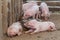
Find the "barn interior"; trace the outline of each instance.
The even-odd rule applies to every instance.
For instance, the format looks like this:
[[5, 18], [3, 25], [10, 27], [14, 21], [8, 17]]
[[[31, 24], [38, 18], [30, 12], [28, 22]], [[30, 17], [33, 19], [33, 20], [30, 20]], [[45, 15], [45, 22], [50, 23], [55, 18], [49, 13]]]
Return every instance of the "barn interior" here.
[[[60, 1], [58, 0], [0, 0], [0, 5], [1, 3], [0, 10], [0, 17], [1, 15], [0, 20], [0, 40], [60, 40]], [[53, 32], [43, 32], [36, 34], [31, 35], [29, 34], [24, 34], [23, 32], [23, 35], [12, 37], [12, 38], [7, 36], [5, 33], [6, 33], [8, 26], [9, 26], [13, 23], [19, 20], [21, 20], [23, 11], [22, 10], [22, 6], [25, 2], [26, 3], [30, 1], [36, 1], [38, 4], [39, 6], [41, 2], [46, 2], [48, 6], [51, 13], [51, 15], [49, 19], [49, 21], [51, 21], [55, 23], [56, 25], [57, 30]]]

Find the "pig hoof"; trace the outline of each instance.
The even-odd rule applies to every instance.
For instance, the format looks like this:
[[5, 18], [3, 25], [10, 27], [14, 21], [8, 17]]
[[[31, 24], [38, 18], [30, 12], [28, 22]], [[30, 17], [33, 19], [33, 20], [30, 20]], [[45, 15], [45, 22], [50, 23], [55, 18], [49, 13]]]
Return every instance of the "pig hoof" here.
[[30, 33], [31, 35], [35, 33]]
[[23, 33], [18, 33], [18, 37], [19, 36]]
[[24, 32], [27, 34], [29, 32]]

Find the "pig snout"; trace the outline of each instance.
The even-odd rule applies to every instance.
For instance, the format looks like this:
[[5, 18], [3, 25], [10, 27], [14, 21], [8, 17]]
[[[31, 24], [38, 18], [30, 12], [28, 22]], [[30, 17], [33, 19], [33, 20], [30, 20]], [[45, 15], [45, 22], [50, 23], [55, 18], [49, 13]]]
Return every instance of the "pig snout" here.
[[17, 34], [13, 32], [10, 32], [10, 36], [13, 36]]

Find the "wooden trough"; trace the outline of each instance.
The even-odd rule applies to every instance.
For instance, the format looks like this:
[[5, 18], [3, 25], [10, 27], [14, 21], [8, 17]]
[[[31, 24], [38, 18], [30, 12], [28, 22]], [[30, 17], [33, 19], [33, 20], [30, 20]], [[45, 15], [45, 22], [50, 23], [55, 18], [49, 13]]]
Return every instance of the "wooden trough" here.
[[[0, 0], [0, 40], [3, 40], [4, 35], [3, 34], [6, 33], [6, 31], [9, 25], [11, 25], [13, 22], [15, 22], [19, 20], [19, 18], [21, 18], [21, 14], [22, 14], [22, 2], [23, 2], [23, 0]], [[47, 4], [48, 4], [48, 6], [51, 6], [49, 7], [50, 8], [50, 10], [54, 10], [57, 9], [57, 10], [60, 10], [60, 1], [55, 1], [55, 2], [54, 1], [46, 1]], [[41, 2], [37, 2], [39, 5]], [[53, 8], [52, 6], [54, 6]], [[59, 6], [58, 8], [57, 6]], [[56, 6], [56, 7], [55, 6]], [[54, 8], [55, 7], [55, 8]]]

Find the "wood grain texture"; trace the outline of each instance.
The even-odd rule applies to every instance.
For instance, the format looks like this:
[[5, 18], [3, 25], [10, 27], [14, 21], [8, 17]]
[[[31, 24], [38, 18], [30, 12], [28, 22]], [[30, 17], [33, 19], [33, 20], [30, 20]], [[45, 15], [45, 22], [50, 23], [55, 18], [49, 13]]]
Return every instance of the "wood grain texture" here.
[[2, 0], [0, 0], [0, 40], [3, 40], [3, 33], [2, 22]]
[[2, 4], [3, 5], [2, 8], [2, 20], [3, 32], [6, 33], [8, 25], [8, 0], [1, 0], [3, 1]]

